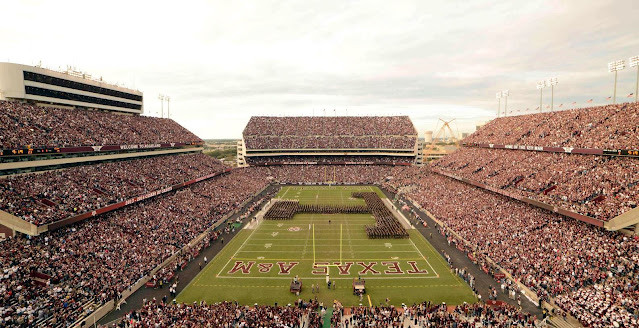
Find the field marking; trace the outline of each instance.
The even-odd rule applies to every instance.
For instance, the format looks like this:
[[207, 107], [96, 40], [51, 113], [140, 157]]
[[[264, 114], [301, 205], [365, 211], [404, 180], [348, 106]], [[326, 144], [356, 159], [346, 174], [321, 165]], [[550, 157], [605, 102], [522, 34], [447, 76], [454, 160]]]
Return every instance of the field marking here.
[[[402, 258], [398, 259], [386, 258], [381, 259], [377, 258], [373, 259], [367, 258], [348, 258], [343, 260], [354, 261], [393, 261], [391, 260], [398, 261], [420, 261], [425, 260], [422, 258]], [[252, 258], [243, 258], [239, 257], [233, 259], [237, 260], [244, 261], [253, 261], [257, 260], [270, 261], [313, 261], [313, 259], [309, 259], [303, 258], [302, 259], [296, 258], [289, 258], [285, 259], [279, 258], [266, 258], [262, 259]]]
[[438, 278], [439, 276], [439, 275], [427, 259], [421, 252], [417, 247], [410, 237], [409, 238], [409, 239], [415, 248], [424, 259], [433, 271], [437, 276]]
[[280, 198], [285, 199], [286, 194], [289, 192], [290, 188], [291, 187], [287, 187], [285, 192], [284, 193]]
[[[415, 276], [403, 277], [388, 276], [376, 277], [372, 277], [364, 276], [363, 278], [366, 280], [380, 280], [384, 279], [388, 280], [401, 279], [441, 279], [437, 276], [429, 275], [413, 275]], [[293, 277], [263, 277], [257, 276], [253, 277], [239, 276], [234, 276], [222, 275], [215, 278], [232, 279], [254, 279], [285, 280], [291, 281]], [[299, 279], [312, 280], [325, 280], [325, 276], [317, 276], [301, 277], [300, 275]], [[342, 277], [331, 277], [331, 280], [352, 280], [357, 276], [353, 275], [354, 276]]]
[[220, 277], [219, 276], [233, 259], [244, 246], [246, 243], [251, 237], [258, 229], [256, 227], [256, 229], [252, 231], [252, 232], [244, 241], [237, 250], [229, 259], [226, 263], [221, 269], [220, 271], [216, 276], [216, 277]]
[[[357, 253], [382, 253], [380, 252], [389, 253], [418, 253], [417, 251], [411, 250], [402, 251], [402, 250], [398, 251], [388, 250], [381, 250], [379, 251], [360, 251]], [[289, 251], [275, 250], [242, 250], [241, 253], [251, 253], [272, 252], [281, 252], [279, 253], [295, 252], [299, 253], [298, 251], [294, 250]], [[317, 253], [327, 253], [331, 254], [334, 253], [338, 254], [341, 252], [337, 251], [320, 251]], [[423, 259], [426, 260], [426, 258]]]

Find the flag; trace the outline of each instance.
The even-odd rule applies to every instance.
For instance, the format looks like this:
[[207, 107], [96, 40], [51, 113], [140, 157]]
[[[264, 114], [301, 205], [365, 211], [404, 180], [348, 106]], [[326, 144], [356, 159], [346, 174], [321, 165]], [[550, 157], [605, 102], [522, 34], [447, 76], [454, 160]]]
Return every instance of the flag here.
[[526, 111], [530, 110], [528, 109], [530, 108], [526, 108]]
[[626, 97], [631, 98], [634, 96], [634, 93], [631, 93]]
[[561, 108], [563, 105], [564, 104], [560, 104], [559, 107]]
[[593, 102], [593, 99], [591, 99], [586, 102], [591, 103]]
[[538, 106], [538, 108], [537, 106], [535, 110], [537, 110], [541, 107]]
[[605, 99], [610, 100], [611, 100], [612, 97], [610, 96]]
[[577, 103], [577, 102], [573, 102], [572, 105], [578, 104]]

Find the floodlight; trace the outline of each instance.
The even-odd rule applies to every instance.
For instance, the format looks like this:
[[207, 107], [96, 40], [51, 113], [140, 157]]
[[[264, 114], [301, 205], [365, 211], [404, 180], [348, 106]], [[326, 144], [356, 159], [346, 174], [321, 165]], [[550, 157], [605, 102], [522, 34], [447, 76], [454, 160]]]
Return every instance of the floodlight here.
[[630, 67], [635, 67], [639, 66], [639, 56], [634, 56], [629, 58], [629, 63]]
[[621, 70], [622, 70], [625, 68], [625, 64], [624, 60], [617, 60], [619, 61], [615, 61], [608, 63], [608, 66], [609, 72], [615, 72]]
[[553, 86], [558, 84], [558, 81], [556, 77], [553, 77], [546, 81], [546, 86]]
[[496, 95], [496, 99], [502, 98], [502, 92], [497, 92]]
[[537, 82], [536, 88], [539, 89], [541, 89], [545, 87], [546, 86], [545, 81], [541, 81]]
[[502, 91], [503, 98], [504, 97], [508, 97], [509, 95], [509, 90], [506, 90]]

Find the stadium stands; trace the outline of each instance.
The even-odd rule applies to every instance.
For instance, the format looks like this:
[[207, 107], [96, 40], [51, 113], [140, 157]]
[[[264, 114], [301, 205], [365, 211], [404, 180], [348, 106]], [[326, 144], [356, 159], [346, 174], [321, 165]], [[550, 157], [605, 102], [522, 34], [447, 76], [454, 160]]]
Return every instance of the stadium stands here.
[[247, 149], [255, 150], [270, 149], [399, 149], [414, 149], [416, 142], [417, 134], [408, 116], [392, 116], [390, 117], [252, 117], [245, 129], [243, 134]]
[[316, 311], [318, 307], [317, 301], [302, 302], [297, 306], [244, 306], [229, 302], [225, 302], [208, 305], [204, 303], [191, 305], [183, 304], [173, 305], [150, 301], [139, 311], [135, 311], [126, 315], [119, 323], [115, 324], [115, 327], [130, 328], [180, 326], [189, 327], [268, 327], [279, 328], [322, 327], [319, 312]]
[[555, 147], [566, 147], [596, 149], [639, 149], [639, 131], [636, 123], [639, 117], [639, 103], [621, 103], [623, 104], [610, 105], [518, 116], [503, 117], [493, 120], [464, 140], [468, 144], [488, 144], [521, 145]]
[[172, 120], [149, 117], [123, 115], [106, 112], [78, 109], [62, 109], [46, 107], [40, 107], [19, 102], [0, 101], [0, 149], [12, 149], [86, 146], [127, 145], [171, 143], [202, 143], [201, 139]]
[[391, 116], [383, 117], [379, 116], [363, 117], [346, 116], [334, 117], [277, 117], [255, 116], [250, 119], [243, 133], [244, 136], [324, 136], [336, 139], [345, 136], [415, 136], [418, 134], [408, 116]]
[[414, 157], [400, 156], [366, 156], [362, 155], [358, 156], [333, 156], [329, 155], [325, 156], [307, 156], [302, 155], [298, 156], [266, 156], [262, 157], [258, 156], [246, 158], [247, 164], [252, 166], [267, 165], [287, 165], [310, 164], [336, 164], [340, 165], [349, 164], [363, 165], [378, 164], [385, 165], [406, 164], [410, 164], [414, 162]]
[[0, 326], [24, 326], [45, 324], [53, 327], [66, 326], [85, 316], [94, 308], [119, 295], [226, 214], [232, 211], [267, 185], [266, 175], [259, 167], [249, 170], [239, 170], [205, 181], [184, 189], [139, 203], [91, 220], [31, 238], [17, 237], [0, 242], [0, 264], [3, 271], [0, 280]]
[[390, 306], [357, 307], [351, 308], [349, 315], [344, 315], [343, 309], [333, 312], [331, 327], [389, 327], [477, 327], [481, 321], [483, 327], [535, 327], [539, 322], [538, 318], [506, 304], [502, 305], [489, 305], [485, 303], [467, 304], [460, 305], [451, 309], [445, 304], [433, 304], [426, 302], [420, 304], [398, 308]]
[[376, 184], [388, 178], [392, 168], [391, 166], [363, 165], [286, 165], [282, 166], [275, 166], [269, 167], [269, 171], [276, 181], [283, 183], [295, 184], [298, 183], [325, 183], [330, 181], [340, 184]]
[[406, 169], [396, 168], [394, 179], [384, 184], [393, 189], [412, 187], [406, 195], [431, 213], [448, 227], [474, 246], [473, 253], [479, 256], [488, 256], [543, 299], [565, 293], [579, 287], [599, 283], [612, 276], [625, 277], [631, 272], [628, 263], [639, 263], [639, 240], [573, 220], [452, 179], [428, 172], [427, 168], [422, 169], [414, 168]]
[[639, 311], [639, 268], [635, 268], [634, 277], [615, 277], [598, 284], [581, 288], [563, 295], [559, 295], [556, 299], [557, 304], [566, 311], [570, 313], [582, 323], [586, 327], [639, 327], [639, 318], [636, 316]]
[[181, 155], [152, 157], [140, 159], [75, 167], [35, 174], [12, 176], [0, 180], [0, 210], [13, 214], [29, 222], [40, 225], [49, 223], [82, 213], [95, 210], [102, 207], [169, 186], [210, 174], [222, 172], [225, 168], [221, 162], [203, 154], [187, 154]]
[[540, 152], [516, 150], [463, 147], [459, 150], [434, 163], [432, 168], [451, 174], [487, 184], [487, 185], [575, 212], [603, 220], [609, 220], [636, 207], [639, 195], [639, 161], [635, 158]]

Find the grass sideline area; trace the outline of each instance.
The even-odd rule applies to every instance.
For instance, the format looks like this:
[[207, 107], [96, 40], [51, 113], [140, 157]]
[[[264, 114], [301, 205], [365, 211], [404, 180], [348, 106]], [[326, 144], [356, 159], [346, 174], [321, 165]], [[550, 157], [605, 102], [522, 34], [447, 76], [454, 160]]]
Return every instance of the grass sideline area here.
[[[359, 297], [352, 294], [352, 279], [360, 277], [366, 281], [366, 292], [362, 305], [380, 305], [388, 297], [393, 305], [412, 304], [428, 300], [438, 303], [444, 302], [453, 305], [465, 302], [473, 303], [477, 300], [466, 283], [448, 270], [446, 262], [417, 230], [409, 230], [410, 239], [367, 239], [364, 227], [376, 223], [370, 214], [298, 214], [291, 220], [262, 220], [255, 229], [244, 229], [205, 267], [177, 297], [177, 301], [189, 303], [204, 300], [208, 303], [223, 301], [237, 301], [241, 304], [291, 305], [297, 298], [308, 299], [316, 297], [325, 304], [332, 304], [333, 300], [339, 300], [345, 306], [359, 305]], [[363, 200], [350, 197], [352, 192], [363, 191], [373, 191], [386, 198], [379, 188], [372, 186], [284, 186], [275, 198], [298, 200], [302, 203], [319, 204], [364, 204]], [[304, 286], [301, 295], [297, 296], [289, 291], [290, 283], [297, 274]], [[331, 281], [335, 282], [337, 288], [328, 290], [326, 280], [327, 272]], [[311, 284], [320, 285], [320, 293], [312, 294]]]

